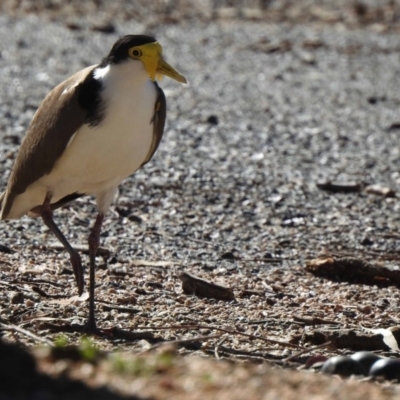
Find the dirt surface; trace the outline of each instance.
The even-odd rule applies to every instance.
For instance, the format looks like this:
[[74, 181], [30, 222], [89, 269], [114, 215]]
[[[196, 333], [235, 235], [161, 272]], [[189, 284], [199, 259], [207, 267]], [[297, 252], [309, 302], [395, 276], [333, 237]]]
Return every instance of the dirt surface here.
[[[165, 78], [161, 83], [168, 99], [168, 121], [163, 141], [154, 159], [121, 186], [118, 200], [104, 222], [96, 288], [98, 324], [108, 332], [107, 336], [91, 338], [93, 344], [107, 355], [97, 362], [55, 360], [35, 349], [41, 341], [53, 342], [62, 335], [70, 345], [78, 345], [83, 332], [69, 328], [84, 323], [87, 316], [87, 295], [78, 299], [68, 258], [39, 219], [24, 218], [18, 221], [3, 222], [0, 234], [0, 320], [7, 326], [3, 338], [32, 350], [40, 371], [51, 375], [41, 380], [54, 396], [62, 383], [51, 384], [45, 379], [78, 378], [91, 387], [107, 385], [107, 398], [129, 395], [157, 398], [245, 398], [299, 398], [299, 394], [312, 398], [396, 398], [399, 386], [386, 383], [346, 382], [305, 369], [309, 356], [331, 356], [366, 349], [391, 357], [397, 356], [395, 345], [386, 344], [370, 330], [385, 329], [396, 337], [400, 306], [396, 273], [380, 278], [338, 273], [318, 276], [305, 266], [321, 255], [343, 268], [343, 261], [356, 258], [375, 267], [398, 271], [400, 162], [398, 140], [400, 125], [399, 103], [400, 43], [398, 32], [400, 9], [396, 2], [295, 2], [273, 1], [261, 12], [257, 2], [245, 2], [242, 9], [229, 7], [228, 1], [198, 9], [187, 2], [157, 2], [152, 13], [139, 1], [126, 3], [124, 9], [111, 6], [121, 2], [3, 2], [0, 18], [0, 171], [4, 188], [20, 142], [39, 103], [51, 88], [80, 68], [101, 61], [119, 35], [150, 32], [163, 44], [165, 57], [191, 81], [185, 88]], [[59, 226], [73, 244], [84, 247], [95, 216], [95, 202], [85, 197], [56, 212]], [[181, 288], [183, 272], [228, 288], [230, 301], [198, 296]], [[116, 365], [111, 356], [113, 351], [129, 352], [131, 359]], [[159, 354], [172, 352], [166, 366]], [[13, 380], [24, 374], [17, 370], [9, 373]]]

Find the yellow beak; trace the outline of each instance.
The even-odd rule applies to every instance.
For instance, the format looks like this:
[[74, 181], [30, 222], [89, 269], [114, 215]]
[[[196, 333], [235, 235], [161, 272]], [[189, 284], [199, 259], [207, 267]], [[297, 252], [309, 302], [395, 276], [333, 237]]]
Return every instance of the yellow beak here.
[[160, 58], [158, 64], [158, 66], [156, 72], [159, 74], [167, 76], [181, 83], [182, 83], [186, 84], [187, 82], [186, 78], [176, 70], [170, 65], [161, 57]]
[[187, 79], [165, 61], [162, 56], [162, 46], [158, 42], [154, 42], [137, 47], [141, 50], [142, 54], [139, 58], [143, 62], [144, 66], [148, 73], [150, 78], [154, 81], [161, 78], [163, 74], [179, 82], [183, 83], [187, 83]]

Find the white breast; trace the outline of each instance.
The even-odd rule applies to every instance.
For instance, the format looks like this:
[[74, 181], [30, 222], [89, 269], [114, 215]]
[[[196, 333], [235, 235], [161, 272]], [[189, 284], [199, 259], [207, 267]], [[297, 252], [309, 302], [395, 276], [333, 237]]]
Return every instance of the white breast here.
[[153, 127], [152, 120], [154, 113], [156, 97], [156, 90], [153, 83], [149, 79], [140, 61], [129, 60], [125, 63], [97, 70], [95, 77], [103, 82], [104, 88], [102, 94], [106, 105], [105, 117], [98, 126], [92, 127], [85, 125], [79, 129], [70, 141], [64, 153], [56, 163], [50, 174], [44, 176], [28, 187], [24, 194], [17, 197], [13, 205], [12, 214], [18, 214], [25, 213], [34, 206], [42, 203], [47, 192], [51, 190], [53, 203], [67, 195], [77, 192], [96, 195], [100, 211], [106, 211], [120, 182], [139, 168], [144, 161], [150, 149], [153, 135]]

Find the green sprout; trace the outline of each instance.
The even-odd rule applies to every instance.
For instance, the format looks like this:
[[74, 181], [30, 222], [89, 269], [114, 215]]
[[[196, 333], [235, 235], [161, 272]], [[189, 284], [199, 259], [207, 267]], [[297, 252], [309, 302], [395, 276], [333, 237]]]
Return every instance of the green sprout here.
[[67, 336], [63, 334], [59, 334], [55, 339], [54, 344], [56, 348], [62, 348], [66, 347], [69, 343], [69, 340]]
[[80, 340], [79, 348], [79, 352], [82, 358], [86, 361], [93, 362], [99, 356], [100, 352], [99, 348], [92, 342], [92, 340], [85, 336], [83, 336]]

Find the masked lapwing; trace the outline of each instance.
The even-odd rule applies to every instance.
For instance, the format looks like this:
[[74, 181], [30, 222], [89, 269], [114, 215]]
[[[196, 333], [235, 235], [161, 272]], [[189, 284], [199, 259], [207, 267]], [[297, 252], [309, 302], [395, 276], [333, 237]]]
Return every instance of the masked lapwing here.
[[84, 282], [80, 255], [72, 247], [53, 219], [53, 210], [85, 194], [95, 196], [98, 214], [88, 239], [90, 264], [89, 297], [89, 315], [85, 332], [96, 332], [95, 307], [95, 258], [99, 246], [101, 226], [106, 213], [115, 196], [119, 184], [151, 159], [159, 144], [163, 133], [166, 115], [166, 102], [164, 93], [155, 81], [164, 75], [184, 84], [187, 80], [163, 59], [161, 46], [153, 37], [142, 35], [128, 35], [118, 40], [100, 64], [88, 67], [76, 73], [53, 89], [45, 98], [34, 115], [18, 153], [5, 191], [0, 198], [1, 203], [0, 216], [1, 220], [22, 218], [25, 214], [41, 216], [45, 224], [55, 235], [69, 254], [80, 296], [83, 292]]

